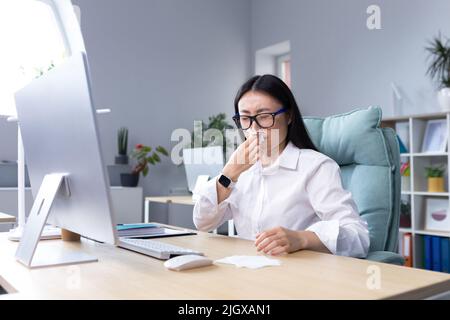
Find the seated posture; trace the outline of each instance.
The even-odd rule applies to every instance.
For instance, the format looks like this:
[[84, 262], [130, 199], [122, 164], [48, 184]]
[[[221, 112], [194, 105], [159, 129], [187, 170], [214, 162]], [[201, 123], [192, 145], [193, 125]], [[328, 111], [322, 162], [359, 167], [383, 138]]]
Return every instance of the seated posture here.
[[258, 251], [272, 255], [277, 255], [305, 249], [340, 255], [359, 257], [366, 257], [369, 247], [369, 234], [366, 222], [361, 219], [351, 193], [343, 189], [339, 167], [334, 160], [317, 151], [308, 134], [295, 99], [289, 87], [280, 79], [272, 75], [254, 76], [241, 86], [235, 99], [235, 113], [234, 120], [239, 129], [243, 130], [246, 139], [234, 152], [218, 177], [211, 180], [199, 191], [193, 214], [194, 223], [199, 230], [210, 231], [216, 228], [228, 220], [233, 219], [239, 236], [253, 240]]

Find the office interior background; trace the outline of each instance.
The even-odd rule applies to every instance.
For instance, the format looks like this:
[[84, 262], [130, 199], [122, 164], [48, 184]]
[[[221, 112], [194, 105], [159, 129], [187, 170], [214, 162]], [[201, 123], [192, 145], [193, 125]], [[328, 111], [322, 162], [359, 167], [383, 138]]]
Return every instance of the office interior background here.
[[[370, 106], [380, 106], [385, 117], [440, 112], [436, 96], [437, 89], [426, 73], [428, 67], [426, 47], [429, 41], [440, 32], [445, 36], [450, 37], [450, 2], [446, 0], [342, 0], [276, 0], [72, 0], [81, 10], [81, 26], [88, 54], [94, 99], [97, 108], [110, 108], [113, 112], [98, 118], [103, 153], [106, 164], [114, 164], [117, 153], [117, 130], [121, 127], [129, 128], [129, 148], [139, 143], [154, 146], [161, 145], [170, 151], [177, 142], [171, 141], [171, 133], [178, 128], [193, 130], [194, 120], [207, 121], [210, 116], [225, 112], [231, 125], [234, 112], [233, 99], [239, 86], [254, 74], [269, 72], [279, 74], [278, 66], [280, 61], [289, 60], [291, 86], [304, 116], [328, 116]], [[170, 194], [187, 190], [187, 182], [183, 165], [176, 165], [164, 157], [159, 165], [150, 167], [149, 175], [140, 181], [144, 196]], [[192, 207], [151, 203], [149, 220], [193, 228]], [[4, 122], [0, 126], [0, 160], [16, 161], [17, 157], [17, 124]], [[370, 29], [367, 25], [371, 15], [368, 9], [372, 4], [380, 8], [380, 28]], [[400, 92], [403, 102], [400, 110], [395, 109], [395, 90]]]

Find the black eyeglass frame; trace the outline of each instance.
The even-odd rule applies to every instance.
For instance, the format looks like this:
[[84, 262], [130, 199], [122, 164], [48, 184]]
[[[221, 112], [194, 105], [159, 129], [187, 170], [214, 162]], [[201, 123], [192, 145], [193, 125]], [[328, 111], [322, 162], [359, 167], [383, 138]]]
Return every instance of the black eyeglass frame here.
[[[250, 124], [246, 129], [242, 128], [240, 120], [241, 115], [239, 113], [235, 114], [232, 118], [238, 128], [242, 130], [247, 130], [252, 127], [253, 121], [255, 121], [260, 128], [267, 129], [272, 127], [275, 123], [275, 117], [280, 114], [287, 112], [289, 110], [286, 108], [282, 107], [282, 108], [275, 112], [271, 113], [260, 113], [254, 116], [242, 115], [250, 119]], [[258, 122], [257, 117], [262, 115], [271, 115], [272, 117], [272, 124], [269, 126], [263, 126]]]

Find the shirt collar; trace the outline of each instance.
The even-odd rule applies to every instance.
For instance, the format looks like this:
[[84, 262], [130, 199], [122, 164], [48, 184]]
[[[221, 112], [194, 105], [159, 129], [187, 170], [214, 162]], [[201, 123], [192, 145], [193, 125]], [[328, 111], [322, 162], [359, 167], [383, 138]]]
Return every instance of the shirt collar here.
[[282, 152], [277, 160], [270, 166], [265, 168], [261, 168], [261, 165], [259, 161], [255, 164], [248, 170], [252, 171], [260, 168], [264, 172], [268, 173], [272, 171], [271, 169], [279, 166], [284, 168], [293, 170], [297, 169], [298, 162], [300, 151], [301, 150], [292, 143], [293, 142], [288, 142], [285, 148]]
[[300, 151], [300, 149], [293, 144], [293, 143], [289, 141], [279, 158], [279, 162], [280, 166], [289, 169], [294, 170], [297, 168]]

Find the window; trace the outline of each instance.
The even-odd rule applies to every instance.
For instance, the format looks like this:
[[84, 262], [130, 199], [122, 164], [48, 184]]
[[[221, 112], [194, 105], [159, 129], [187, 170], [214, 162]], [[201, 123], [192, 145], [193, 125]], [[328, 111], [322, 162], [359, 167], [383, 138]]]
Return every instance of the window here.
[[51, 6], [47, 2], [32, 0], [1, 0], [0, 5], [0, 41], [2, 49], [0, 53], [0, 95], [0, 110], [5, 114], [15, 115], [14, 93], [35, 78], [56, 65], [60, 64], [67, 55], [67, 50]]
[[291, 58], [289, 53], [278, 56], [276, 59], [277, 69], [277, 76], [283, 80], [290, 88], [291, 86]]
[[272, 74], [277, 76], [283, 80], [291, 88], [291, 66], [290, 45], [290, 41], [286, 41], [258, 50], [255, 55], [255, 73], [260, 75], [265, 74]]

